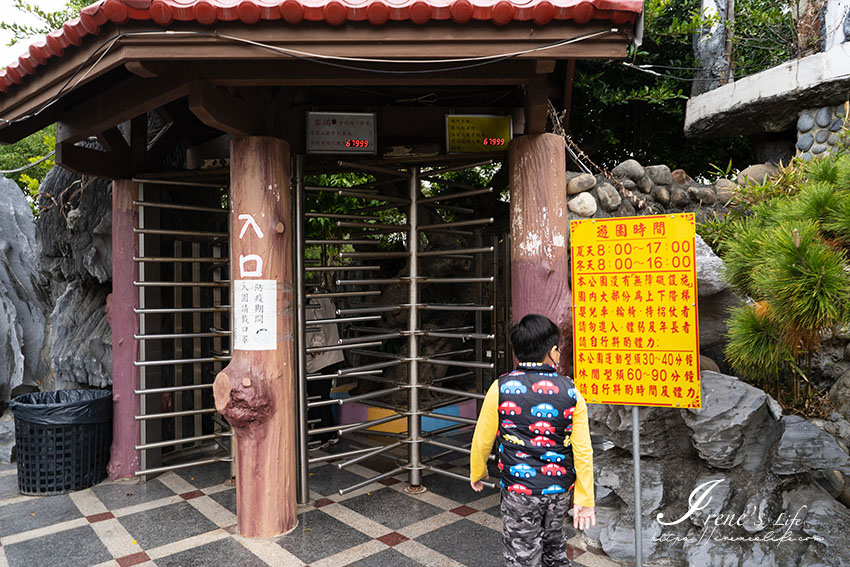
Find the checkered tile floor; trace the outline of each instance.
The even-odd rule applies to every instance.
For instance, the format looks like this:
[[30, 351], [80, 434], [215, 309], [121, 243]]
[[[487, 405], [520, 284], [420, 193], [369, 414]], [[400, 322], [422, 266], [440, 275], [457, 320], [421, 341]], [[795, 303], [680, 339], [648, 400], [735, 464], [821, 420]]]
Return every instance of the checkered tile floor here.
[[[18, 494], [15, 465], [0, 465], [0, 567], [83, 566], [200, 566], [211, 565], [319, 567], [363, 566], [376, 567], [440, 566], [445, 567], [501, 565], [499, 499], [497, 491], [473, 492], [465, 482], [429, 473], [422, 478], [427, 491], [416, 496], [404, 493], [404, 474], [378, 482], [340, 497], [338, 490], [374, 476], [387, 468], [387, 461], [375, 460], [340, 471], [334, 465], [318, 465], [311, 474], [311, 503], [299, 508], [299, 525], [289, 534], [266, 540], [240, 538], [236, 530], [235, 487], [229, 483], [229, 467], [225, 463], [167, 473], [143, 484], [133, 481], [104, 482], [88, 490], [47, 497], [29, 497]], [[606, 558], [578, 549], [574, 532], [567, 527], [573, 564], [589, 567], [612, 567], [617, 565]], [[466, 466], [458, 462], [454, 472], [467, 473]]]

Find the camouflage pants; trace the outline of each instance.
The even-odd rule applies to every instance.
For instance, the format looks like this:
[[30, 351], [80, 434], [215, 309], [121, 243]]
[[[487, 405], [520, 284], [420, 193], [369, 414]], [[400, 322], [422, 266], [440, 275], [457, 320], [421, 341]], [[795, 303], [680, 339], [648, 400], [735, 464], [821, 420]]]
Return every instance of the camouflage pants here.
[[505, 567], [567, 567], [571, 565], [566, 553], [566, 540], [563, 528], [569, 505], [569, 493], [529, 496], [513, 493], [503, 489], [501, 493], [501, 513], [503, 524], [503, 546]]

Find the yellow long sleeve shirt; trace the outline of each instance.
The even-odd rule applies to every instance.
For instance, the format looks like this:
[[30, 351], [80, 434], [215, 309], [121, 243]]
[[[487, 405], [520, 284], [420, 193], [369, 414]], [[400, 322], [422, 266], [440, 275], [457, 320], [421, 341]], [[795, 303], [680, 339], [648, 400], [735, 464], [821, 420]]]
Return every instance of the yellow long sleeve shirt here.
[[[572, 448], [576, 478], [574, 490], [574, 503], [584, 507], [594, 507], [593, 460], [586, 404], [582, 396], [578, 394], [576, 408], [573, 417], [573, 426], [569, 444]], [[487, 476], [486, 463], [499, 429], [499, 381], [495, 380], [487, 391], [476, 426], [471, 447], [470, 464], [470, 481], [475, 482]]]

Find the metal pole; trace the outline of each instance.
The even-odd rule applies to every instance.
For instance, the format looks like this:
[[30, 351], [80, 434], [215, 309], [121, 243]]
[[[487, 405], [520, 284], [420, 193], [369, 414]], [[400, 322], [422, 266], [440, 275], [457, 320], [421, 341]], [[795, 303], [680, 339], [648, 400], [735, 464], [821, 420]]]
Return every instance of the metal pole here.
[[642, 567], [642, 555], [641, 494], [640, 471], [640, 448], [639, 425], [639, 408], [634, 405], [632, 410], [633, 432], [633, 461], [634, 465], [635, 523], [635, 567]]
[[297, 311], [296, 339], [297, 347], [296, 367], [297, 371], [297, 423], [298, 489], [297, 500], [299, 504], [306, 504], [309, 500], [308, 445], [307, 423], [306, 339], [305, 326], [306, 322], [304, 272], [304, 239], [303, 166], [303, 156], [299, 155], [295, 157], [294, 175], [295, 179], [295, 249], [296, 259], [295, 280]]
[[418, 252], [418, 223], [417, 200], [419, 189], [419, 175], [418, 168], [413, 167], [410, 171], [409, 188], [409, 217], [408, 250], [410, 255], [409, 264], [409, 328], [408, 347], [409, 369], [409, 422], [408, 426], [409, 442], [409, 491], [419, 491], [421, 483], [420, 440], [420, 428], [418, 376], [418, 360], [419, 356], [418, 347]]

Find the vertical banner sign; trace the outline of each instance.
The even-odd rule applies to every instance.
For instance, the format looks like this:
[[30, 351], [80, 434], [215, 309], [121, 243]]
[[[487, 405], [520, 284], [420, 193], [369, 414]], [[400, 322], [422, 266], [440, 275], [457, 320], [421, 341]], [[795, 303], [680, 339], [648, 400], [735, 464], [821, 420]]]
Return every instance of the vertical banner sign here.
[[575, 380], [578, 388], [588, 402], [647, 406], [700, 408], [699, 344], [695, 247], [695, 219], [692, 213], [674, 215], [578, 220], [571, 221], [571, 254], [573, 291], [574, 357]]
[[[232, 292], [233, 304], [233, 350], [264, 351], [277, 349], [277, 281], [268, 279], [242, 279], [246, 278], [263, 278], [264, 262], [262, 255], [251, 253], [238, 255], [238, 269], [239, 279], [234, 279]], [[257, 238], [262, 240], [265, 236], [253, 214], [243, 213], [236, 217], [243, 222], [238, 236], [239, 240], [252, 233]]]

